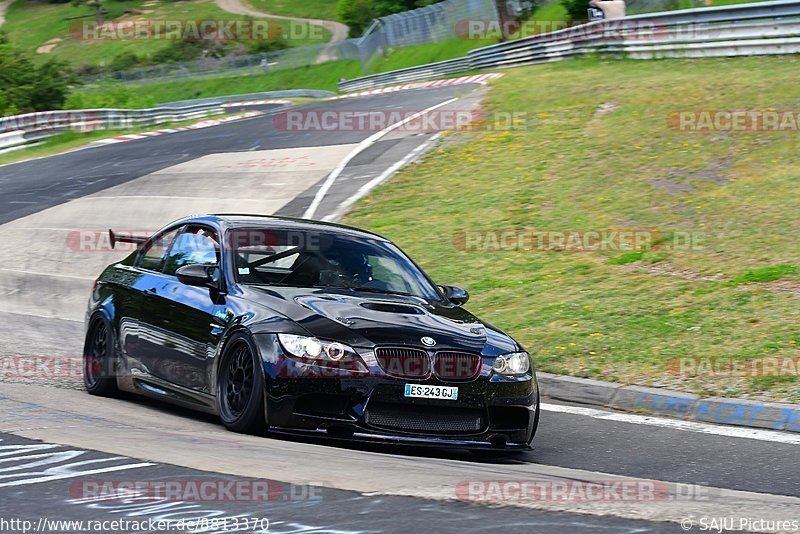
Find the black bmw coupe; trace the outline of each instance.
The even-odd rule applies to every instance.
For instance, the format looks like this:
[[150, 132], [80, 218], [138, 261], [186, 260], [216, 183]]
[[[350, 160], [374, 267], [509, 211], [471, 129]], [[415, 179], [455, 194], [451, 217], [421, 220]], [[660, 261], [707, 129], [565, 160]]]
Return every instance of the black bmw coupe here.
[[539, 393], [530, 357], [514, 339], [463, 309], [469, 295], [463, 288], [437, 285], [393, 243], [378, 235], [350, 227], [306, 220], [244, 215], [207, 215], [181, 219], [148, 237], [110, 232], [112, 246], [118, 242], [136, 243], [135, 251], [123, 260], [107, 267], [95, 282], [89, 302], [84, 357], [85, 387], [93, 395], [112, 395], [122, 390], [160, 399], [218, 415], [228, 429], [239, 432], [265, 432], [322, 435], [345, 439], [484, 449], [528, 449], [539, 422]]

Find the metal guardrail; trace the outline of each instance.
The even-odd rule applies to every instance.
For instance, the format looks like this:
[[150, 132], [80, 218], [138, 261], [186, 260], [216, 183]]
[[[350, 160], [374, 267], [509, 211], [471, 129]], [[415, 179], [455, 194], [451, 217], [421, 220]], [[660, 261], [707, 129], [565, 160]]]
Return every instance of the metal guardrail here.
[[258, 100], [285, 98], [325, 98], [335, 96], [334, 92], [312, 89], [294, 89], [290, 90], [261, 92], [164, 103], [148, 109], [110, 109], [62, 110], [30, 113], [0, 118], [0, 152], [23, 147], [25, 145], [67, 130], [85, 132], [98, 130], [123, 129], [201, 118], [226, 112], [225, 104]]
[[339, 84], [340, 90], [353, 91], [479, 69], [495, 69], [563, 60], [589, 54], [637, 59], [716, 57], [751, 55], [800, 54], [800, 0], [779, 0], [774, 1], [643, 14], [620, 19], [597, 21], [545, 34], [535, 35], [472, 50], [463, 58], [352, 79]]
[[38, 112], [0, 118], [0, 150], [15, 148], [68, 130], [84, 132], [109, 129], [123, 129], [206, 117], [226, 112], [220, 101], [179, 107], [163, 107], [136, 110], [124, 109], [102, 109], [70, 110]]
[[469, 58], [463, 57], [420, 66], [367, 76], [342, 82], [338, 86], [341, 91], [352, 92], [385, 85], [401, 83], [445, 75], [460, 73], [471, 69]]
[[12, 148], [24, 145], [28, 141], [26, 141], [24, 136], [26, 131], [23, 130], [17, 130], [0, 134], [0, 152], [7, 148]]

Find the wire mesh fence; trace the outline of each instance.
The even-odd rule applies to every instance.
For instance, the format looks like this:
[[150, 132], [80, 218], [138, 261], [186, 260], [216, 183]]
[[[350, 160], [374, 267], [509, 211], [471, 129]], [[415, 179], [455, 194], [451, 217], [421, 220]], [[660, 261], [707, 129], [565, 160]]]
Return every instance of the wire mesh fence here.
[[391, 47], [401, 47], [429, 43], [438, 42], [456, 37], [459, 26], [466, 21], [473, 20], [493, 20], [497, 18], [497, 9], [495, 0], [448, 0], [411, 11], [391, 15], [378, 19], [379, 24], [376, 30], [384, 34], [387, 45]]
[[274, 52], [246, 55], [235, 55], [220, 57], [210, 57], [192, 61], [171, 63], [125, 70], [108, 72], [84, 78], [86, 82], [95, 82], [105, 78], [127, 83], [163, 79], [194, 78], [228, 76], [267, 73], [277, 70], [293, 68], [341, 59], [360, 59], [357, 48], [351, 43], [344, 41], [339, 43], [291, 48]]
[[213, 77], [264, 73], [339, 60], [359, 60], [364, 68], [374, 56], [385, 54], [389, 49], [438, 42], [456, 37], [458, 33], [459, 23], [469, 20], [493, 20], [497, 18], [496, 0], [446, 0], [429, 6], [376, 19], [362, 37], [349, 39], [329, 44], [298, 47], [267, 53], [204, 58], [197, 60], [108, 72], [84, 78], [89, 83], [102, 79], [111, 79], [123, 82], [137, 82], [161, 79]]

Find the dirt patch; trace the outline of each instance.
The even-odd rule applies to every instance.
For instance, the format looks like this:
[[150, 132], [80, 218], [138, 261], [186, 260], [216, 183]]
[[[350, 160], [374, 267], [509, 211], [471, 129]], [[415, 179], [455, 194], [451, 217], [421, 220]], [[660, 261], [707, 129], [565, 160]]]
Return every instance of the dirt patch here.
[[651, 180], [651, 184], [658, 189], [662, 189], [672, 194], [676, 194], [684, 192], [693, 191], [694, 187], [687, 182], [695, 180], [721, 185], [730, 181], [726, 171], [731, 167], [733, 161], [733, 157], [726, 157], [709, 165], [704, 169], [692, 172], [687, 172], [683, 169], [670, 169], [667, 174], [667, 178]]
[[731, 179], [724, 173], [729, 169], [732, 164], [733, 159], [729, 157], [714, 163], [705, 169], [689, 175], [689, 179], [697, 179], [710, 182], [719, 185], [723, 184], [729, 181]]
[[[258, 17], [268, 17], [279, 18], [284, 20], [301, 22], [324, 27], [331, 33], [330, 44], [342, 41], [348, 38], [348, 34], [349, 30], [348, 26], [337, 21], [294, 17], [260, 12], [247, 5], [243, 0], [216, 0], [217, 6], [226, 12], [237, 14], [243, 14]], [[327, 58], [328, 54], [328, 50], [324, 50], [321, 54], [318, 62]]]
[[666, 261], [653, 264], [646, 264], [634, 263], [621, 265], [620, 267], [626, 270], [639, 272], [644, 271], [650, 274], [658, 275], [673, 276], [694, 281], [726, 281], [726, 276], [722, 273], [718, 273], [714, 275], [708, 275], [687, 269], [680, 269]]
[[5, 13], [13, 1], [14, 0], [0, 0], [0, 27], [5, 21]]
[[621, 108], [621, 103], [612, 100], [599, 105], [594, 114], [593, 118], [596, 118], [611, 114]]
[[60, 38], [54, 38], [49, 40], [43, 45], [37, 48], [36, 52], [40, 54], [47, 54], [51, 52], [57, 45], [59, 43], [64, 39]]
[[654, 179], [650, 180], [651, 185], [657, 189], [663, 190], [671, 194], [677, 194], [694, 191], [695, 187], [688, 182], [695, 180], [712, 183], [716, 185], [721, 185], [730, 181], [730, 177], [727, 173], [733, 162], [733, 157], [727, 157], [715, 162], [705, 168], [698, 171], [688, 172], [684, 169], [669, 169], [665, 178]]
[[[654, 275], [671, 276], [693, 281], [725, 282], [729, 280], [723, 273], [718, 273], [713, 275], [709, 275], [686, 269], [681, 269], [667, 262], [661, 262], [653, 264], [643, 264], [638, 262], [629, 264], [620, 265], [619, 268], [633, 272], [643, 272]], [[770, 291], [784, 293], [791, 293], [796, 295], [800, 295], [800, 281], [794, 280], [776, 280], [771, 282], [743, 284], [737, 287], [742, 290], [753, 289], [764, 289]]]
[[672, 195], [694, 191], [694, 187], [688, 184], [683, 183], [670, 179], [664, 178], [662, 179], [651, 179], [650, 184], [656, 189], [662, 190]]
[[776, 281], [754, 284], [749, 284], [753, 287], [762, 287], [772, 291], [794, 293], [792, 294], [800, 295], [800, 281], [792, 280], [774, 280]]

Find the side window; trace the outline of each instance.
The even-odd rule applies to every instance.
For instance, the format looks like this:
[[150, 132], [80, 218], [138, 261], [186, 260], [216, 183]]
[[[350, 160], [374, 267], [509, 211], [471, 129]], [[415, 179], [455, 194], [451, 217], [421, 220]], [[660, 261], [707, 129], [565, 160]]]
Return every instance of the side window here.
[[165, 255], [178, 233], [178, 228], [164, 233], [149, 242], [147, 246], [142, 253], [139, 258], [138, 266], [141, 268], [156, 271], [160, 270]]
[[202, 227], [190, 226], [178, 236], [165, 262], [163, 273], [173, 276], [179, 268], [188, 265], [219, 265], [220, 246], [216, 234], [212, 230]]

